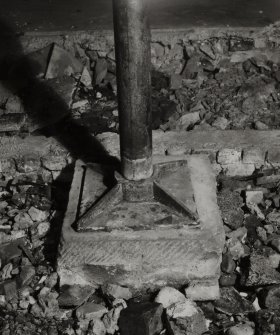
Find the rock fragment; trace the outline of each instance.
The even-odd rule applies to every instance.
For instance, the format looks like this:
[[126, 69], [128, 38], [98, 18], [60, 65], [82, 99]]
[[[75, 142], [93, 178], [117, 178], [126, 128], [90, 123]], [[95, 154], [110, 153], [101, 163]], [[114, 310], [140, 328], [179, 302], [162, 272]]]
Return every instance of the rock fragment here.
[[113, 284], [108, 284], [102, 288], [103, 293], [110, 297], [114, 299], [121, 299], [128, 300], [132, 298], [132, 294], [129, 288]]
[[258, 296], [261, 307], [266, 308], [273, 310], [277, 310], [280, 311], [280, 285], [273, 285], [273, 286], [262, 288], [264, 289], [261, 289]]
[[155, 302], [158, 303], [163, 304], [161, 305], [165, 308], [167, 308], [171, 305], [176, 303], [183, 302], [186, 300], [186, 297], [180, 292], [174, 288], [172, 287], [165, 287], [161, 289], [155, 299]]
[[95, 291], [95, 289], [90, 286], [84, 286], [76, 285], [68, 286], [64, 285], [66, 286], [61, 287], [61, 293], [58, 299], [59, 305], [62, 307], [70, 307], [79, 306], [87, 300]]
[[64, 49], [54, 43], [52, 49], [51, 54], [47, 68], [45, 76], [46, 79], [51, 79], [59, 77], [66, 75], [69, 76], [76, 73], [81, 73], [83, 68], [83, 66], [79, 60], [74, 57], [68, 52]]
[[268, 258], [262, 255], [255, 253], [251, 253], [249, 260], [249, 264], [244, 265], [244, 269], [242, 275], [242, 283], [247, 286], [260, 286], [265, 285], [280, 284], [280, 273], [271, 266]]
[[220, 289], [221, 293], [221, 298], [214, 302], [214, 304], [215, 308], [223, 313], [230, 315], [237, 314], [244, 314], [249, 313], [254, 311], [253, 305], [247, 300], [240, 295], [239, 292], [232, 287], [224, 287]]
[[243, 323], [239, 324], [229, 328], [226, 333], [226, 335], [254, 335], [255, 333], [255, 331], [251, 324], [246, 323]]
[[122, 335], [132, 335], [136, 334], [141, 335], [155, 335], [160, 333], [163, 329], [162, 318], [163, 308], [161, 304], [155, 303], [148, 303], [139, 303], [131, 304], [125, 309], [121, 312], [119, 322], [120, 331]]
[[207, 331], [207, 325], [206, 320], [202, 311], [195, 303], [190, 300], [185, 299], [185, 302], [180, 302], [172, 305], [166, 310], [168, 318], [168, 328], [171, 333], [176, 334], [183, 334], [198, 335], [202, 334]]
[[97, 319], [101, 319], [103, 315], [107, 313], [109, 311], [108, 310], [105, 306], [91, 302], [86, 302], [86, 303], [79, 307], [76, 311], [76, 315], [79, 320], [82, 319], [93, 320]]

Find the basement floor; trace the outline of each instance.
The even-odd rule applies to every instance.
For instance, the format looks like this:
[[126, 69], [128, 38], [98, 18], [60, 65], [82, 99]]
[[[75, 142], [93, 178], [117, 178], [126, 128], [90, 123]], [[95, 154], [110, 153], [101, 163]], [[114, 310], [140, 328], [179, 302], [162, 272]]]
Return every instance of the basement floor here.
[[[163, 29], [169, 29], [188, 28], [197, 26], [206, 27], [220, 26], [249, 27], [264, 26], [273, 22], [280, 18], [280, 3], [276, 0], [233, 0], [174, 0], [171, 2], [168, 0], [150, 0], [150, 18], [152, 28]], [[62, 0], [58, 1], [30, 0], [26, 1], [22, 0], [2, 0], [0, 19], [10, 23], [16, 31], [54, 31], [81, 30], [112, 29], [112, 17], [111, 0]]]

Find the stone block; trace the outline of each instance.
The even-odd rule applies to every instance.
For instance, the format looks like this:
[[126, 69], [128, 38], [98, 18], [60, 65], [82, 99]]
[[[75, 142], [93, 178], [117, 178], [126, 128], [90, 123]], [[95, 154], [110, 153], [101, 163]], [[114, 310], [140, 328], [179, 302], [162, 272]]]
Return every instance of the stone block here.
[[[98, 177], [94, 178], [94, 171], [90, 171], [92, 178], [87, 179], [84, 175], [85, 171], [82, 162], [77, 162], [69, 198], [68, 208], [63, 225], [58, 261], [58, 272], [64, 285], [72, 281], [71, 275], [80, 277], [83, 282], [88, 282], [95, 287], [109, 283], [128, 287], [133, 290], [141, 290], [147, 288], [157, 288], [169, 285], [186, 285], [193, 281], [197, 283], [201, 281], [219, 282], [221, 255], [224, 243], [224, 231], [216, 196], [216, 181], [208, 157], [192, 155], [179, 157], [163, 156], [155, 158], [156, 162], [165, 161], [175, 161], [179, 159], [187, 159], [194, 196], [201, 229], [196, 229], [191, 226], [185, 226], [177, 229], [171, 228], [136, 230], [114, 230], [110, 232], [102, 231], [76, 231], [73, 227], [77, 214], [79, 199], [88, 195], [80, 193], [83, 179], [88, 180], [87, 188], [92, 194], [92, 199], [97, 199], [94, 195], [94, 188], [90, 188], [90, 181], [102, 180]], [[95, 185], [96, 189], [102, 190], [102, 188]]]
[[253, 164], [243, 164], [242, 162], [238, 162], [234, 164], [225, 164], [221, 165], [224, 173], [229, 176], [248, 176], [252, 175], [255, 170], [255, 165]]
[[258, 167], [259, 167], [265, 164], [266, 151], [265, 153], [265, 151], [260, 149], [261, 148], [246, 148], [248, 149], [244, 149], [243, 154], [242, 162], [245, 164], [254, 164]]
[[206, 282], [201, 281], [196, 283], [194, 280], [185, 290], [185, 293], [187, 298], [195, 301], [204, 300], [214, 300], [219, 299], [220, 295], [219, 285], [217, 281], [204, 281]]

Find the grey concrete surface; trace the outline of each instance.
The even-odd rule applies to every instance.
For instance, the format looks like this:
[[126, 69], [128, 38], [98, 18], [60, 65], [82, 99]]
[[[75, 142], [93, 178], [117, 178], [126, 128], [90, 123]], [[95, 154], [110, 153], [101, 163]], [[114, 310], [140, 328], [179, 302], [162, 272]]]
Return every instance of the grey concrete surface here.
[[[274, 0], [171, 0], [150, 0], [150, 19], [152, 28], [187, 28], [196, 26], [205, 27], [222, 26], [220, 27], [232, 26], [257, 27], [266, 25], [272, 23], [280, 18], [280, 0]], [[0, 19], [10, 23], [16, 31], [38, 31], [69, 30], [112, 29], [112, 13], [111, 4], [112, 0], [1, 0], [1, 4]]]

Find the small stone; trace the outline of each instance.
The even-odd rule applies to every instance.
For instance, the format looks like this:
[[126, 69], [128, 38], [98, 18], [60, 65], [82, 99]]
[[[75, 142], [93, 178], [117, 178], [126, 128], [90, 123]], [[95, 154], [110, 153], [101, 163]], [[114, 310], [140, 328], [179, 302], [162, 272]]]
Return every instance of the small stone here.
[[244, 246], [243, 245], [238, 239], [232, 238], [230, 240], [229, 238], [226, 242], [227, 247], [232, 256], [232, 257], [234, 260], [238, 260], [243, 257], [245, 256]]
[[178, 302], [170, 306], [166, 309], [166, 312], [168, 316], [174, 319], [178, 318], [182, 318], [191, 317], [197, 313], [198, 313], [198, 308], [196, 304], [192, 301], [189, 299], [185, 299], [184, 301], [180, 302]]
[[49, 212], [45, 211], [43, 211], [32, 206], [28, 211], [28, 213], [31, 218], [34, 222], [41, 222], [46, 221], [49, 215]]
[[17, 171], [27, 173], [37, 171], [40, 169], [41, 163], [38, 155], [30, 153], [25, 155], [22, 158], [17, 160]]
[[198, 112], [191, 112], [193, 113], [188, 113], [183, 115], [178, 119], [177, 124], [177, 128], [180, 129], [188, 130], [189, 128], [194, 126], [196, 124], [200, 122], [200, 113]]
[[265, 225], [264, 224], [265, 231], [266, 229], [267, 234], [273, 234], [274, 230], [273, 225], [269, 224]]
[[239, 314], [244, 314], [249, 313], [254, 311], [254, 309], [251, 303], [240, 295], [239, 292], [232, 287], [224, 287], [222, 288], [221, 289], [221, 297], [220, 299], [215, 301], [214, 304], [215, 308], [219, 311], [226, 314], [230, 315]]
[[213, 51], [212, 46], [207, 43], [202, 43], [199, 48], [200, 50], [201, 51], [207, 56], [213, 60], [217, 59], [216, 58], [216, 57]]
[[164, 45], [163, 45], [160, 43], [151, 43], [151, 50], [152, 56], [157, 57], [155, 58], [163, 57], [165, 52], [165, 50]]
[[229, 51], [233, 52], [240, 51], [245, 51], [252, 50], [254, 47], [254, 39], [250, 39], [248, 38], [246, 39], [242, 37], [237, 37], [233, 36], [235, 37], [231, 37], [229, 41]]
[[185, 288], [185, 294], [187, 298], [196, 301], [214, 300], [218, 299], [220, 295], [218, 282], [214, 281], [201, 281], [197, 282], [193, 281]]
[[206, 320], [202, 311], [195, 303], [190, 300], [187, 300], [183, 303], [179, 303], [175, 304], [168, 309], [167, 308], [168, 322], [168, 328], [175, 334], [181, 334], [198, 335], [202, 334], [207, 331], [207, 324]]
[[14, 222], [13, 228], [16, 230], [26, 229], [31, 227], [33, 224], [33, 222], [29, 214], [25, 212], [21, 212], [17, 214], [14, 219], [15, 223]]
[[177, 90], [181, 88], [182, 86], [182, 79], [183, 79], [181, 75], [179, 74], [173, 73], [170, 77], [170, 89], [173, 90]]
[[265, 243], [267, 240], [267, 234], [265, 229], [261, 227], [257, 227], [256, 229], [257, 233], [258, 236], [261, 241]]
[[3, 307], [6, 305], [6, 300], [5, 295], [0, 295], [0, 306]]
[[276, 285], [270, 287], [264, 288], [260, 291], [258, 295], [259, 299], [260, 305], [262, 308], [267, 308], [273, 310], [280, 310], [280, 285]]
[[221, 287], [223, 287], [234, 286], [236, 282], [237, 278], [237, 275], [234, 273], [230, 273], [232, 274], [222, 274], [219, 279], [219, 283]]
[[180, 292], [174, 288], [172, 287], [163, 287], [158, 294], [155, 299], [155, 302], [158, 303], [162, 304], [164, 308], [167, 308], [174, 303], [183, 302], [186, 300], [186, 297]]
[[280, 196], [278, 193], [276, 196], [275, 194], [272, 198], [273, 203], [276, 208], [279, 208], [280, 206]]
[[108, 284], [102, 288], [103, 293], [110, 297], [111, 297], [115, 299], [121, 299], [128, 300], [132, 298], [132, 294], [129, 288], [113, 284]]
[[39, 293], [38, 296], [38, 300], [39, 304], [43, 310], [45, 316], [48, 317], [53, 317], [59, 314], [59, 308], [57, 299], [58, 297], [58, 293], [54, 291], [52, 291], [47, 287], [43, 287]]
[[61, 287], [61, 293], [58, 299], [59, 305], [62, 307], [68, 307], [79, 306], [83, 303], [95, 292], [95, 288], [94, 288], [90, 286], [82, 286], [78, 285], [66, 286], [66, 285]]
[[83, 68], [83, 66], [79, 60], [74, 57], [68, 52], [64, 49], [54, 43], [53, 47], [47, 68], [45, 76], [46, 79], [51, 79], [64, 76], [66, 75], [68, 76], [72, 75], [76, 73], [81, 73]]
[[280, 255], [279, 253], [275, 253], [268, 256], [269, 263], [274, 269], [278, 269], [280, 264]]
[[116, 109], [112, 111], [112, 113], [114, 117], [118, 117], [119, 115], [119, 113], [117, 109]]
[[80, 81], [84, 86], [89, 88], [92, 87], [92, 78], [90, 73], [87, 67], [85, 66], [84, 66], [81, 76]]
[[224, 130], [227, 128], [230, 123], [230, 121], [224, 117], [219, 117], [211, 124], [212, 126], [213, 127], [217, 129]]
[[72, 105], [72, 109], [77, 109], [82, 108], [89, 104], [89, 101], [86, 99], [82, 100], [80, 100], [76, 102], [75, 101]]
[[276, 237], [271, 240], [270, 244], [274, 249], [280, 253], [280, 236], [278, 237]]
[[58, 274], [55, 272], [51, 273], [46, 279], [45, 282], [45, 286], [50, 287], [48, 288], [52, 288], [57, 284], [58, 278]]
[[100, 85], [105, 77], [106, 77], [108, 69], [108, 65], [106, 60], [107, 59], [101, 58], [96, 61], [94, 71], [94, 76], [93, 81], [95, 85]]
[[2, 246], [0, 242], [0, 258], [2, 262], [2, 264], [6, 264], [22, 256], [22, 250], [18, 247], [23, 243], [22, 239], [19, 239], [19, 240], [8, 243], [2, 244]]
[[271, 266], [268, 258], [258, 254], [252, 253], [249, 260], [249, 266], [243, 271], [241, 279], [241, 283], [249, 287], [254, 286], [270, 285], [275, 284], [280, 284], [280, 273]]
[[226, 164], [222, 165], [223, 173], [228, 176], [230, 177], [239, 176], [245, 177], [246, 176], [251, 176], [254, 172], [256, 168], [255, 164], [243, 164], [242, 162], [238, 162], [234, 164]]
[[44, 317], [44, 313], [41, 307], [36, 303], [34, 304], [33, 304], [31, 308], [30, 313], [36, 317]]
[[249, 209], [252, 214], [256, 214], [259, 219], [261, 220], [265, 220], [265, 216], [263, 212], [261, 210], [257, 204], [251, 203], [248, 202], [247, 204], [247, 208]]
[[140, 334], [138, 335], [159, 334], [163, 329], [162, 318], [163, 308], [161, 304], [155, 303], [143, 302], [145, 303], [135, 303], [131, 304], [125, 309], [121, 311], [119, 322], [120, 333], [123, 335], [129, 335]]
[[230, 274], [234, 272], [236, 267], [236, 264], [232, 257], [232, 256], [229, 252], [225, 254], [223, 254], [222, 258], [221, 269], [222, 271], [228, 274]]
[[269, 128], [266, 124], [260, 121], [256, 121], [254, 124], [256, 130], [268, 130]]
[[6, 264], [3, 268], [0, 273], [1, 279], [4, 280], [11, 278], [12, 278], [12, 277], [11, 273], [13, 269], [13, 265], [11, 263], [7, 263], [9, 264]]
[[245, 242], [247, 235], [247, 233], [248, 231], [246, 227], [243, 226], [238, 228], [237, 229], [230, 232], [225, 235], [230, 239], [237, 239], [241, 241], [242, 243], [246, 243]]
[[12, 278], [14, 279], [10, 279], [6, 280], [0, 284], [0, 293], [1, 295], [5, 295], [6, 301], [8, 302], [17, 297], [18, 291], [18, 287], [16, 279]]
[[61, 156], [53, 156], [51, 157], [43, 158], [42, 161], [43, 168], [44, 167], [50, 171], [60, 171], [64, 169], [66, 167], [67, 163], [65, 157]]
[[255, 334], [255, 330], [254, 329], [250, 324], [245, 323], [243, 324], [239, 324], [229, 328], [226, 333], [226, 335], [253, 335]]
[[18, 268], [14, 268], [11, 273], [13, 275], [18, 275], [19, 273], [19, 268], [17, 267]]
[[247, 190], [246, 193], [246, 203], [252, 203], [259, 204], [263, 202], [263, 193], [262, 191], [254, 190]]
[[262, 308], [260, 308], [258, 299], [257, 296], [253, 302], [253, 306], [256, 312], [257, 311], [258, 311]]
[[115, 305], [113, 309], [112, 309], [106, 314], [104, 316], [102, 320], [104, 324], [106, 331], [106, 333], [112, 335], [116, 333], [119, 329], [119, 323], [120, 315], [122, 310], [127, 307], [127, 306], [122, 303]]
[[92, 328], [92, 334], [95, 335], [105, 335], [106, 333], [106, 329], [104, 324], [101, 320], [97, 319], [95, 320], [94, 320]]
[[49, 222], [45, 221], [47, 222], [42, 222], [38, 224], [37, 229], [39, 238], [45, 237], [49, 231], [50, 229], [50, 222]]
[[5, 105], [5, 113], [11, 113], [16, 114], [25, 112], [21, 101], [19, 97], [14, 95], [10, 97], [9, 97]]
[[109, 311], [108, 310], [105, 306], [91, 302], [86, 302], [86, 303], [79, 307], [76, 311], [76, 315], [79, 320], [82, 319], [86, 319], [90, 320], [101, 319], [103, 315], [107, 313]]
[[34, 266], [30, 265], [24, 265], [26, 266], [22, 266], [21, 269], [19, 279], [22, 286], [27, 285], [29, 285], [32, 280], [34, 277], [36, 273]]

